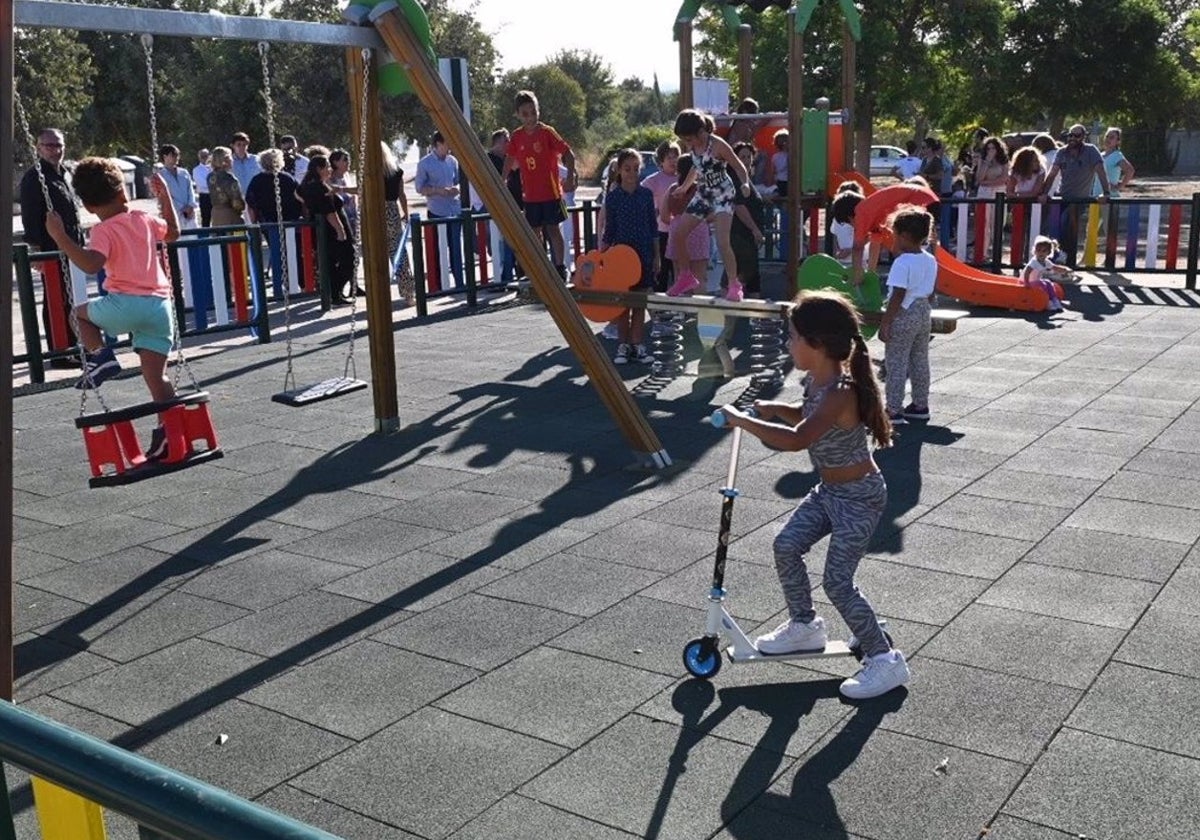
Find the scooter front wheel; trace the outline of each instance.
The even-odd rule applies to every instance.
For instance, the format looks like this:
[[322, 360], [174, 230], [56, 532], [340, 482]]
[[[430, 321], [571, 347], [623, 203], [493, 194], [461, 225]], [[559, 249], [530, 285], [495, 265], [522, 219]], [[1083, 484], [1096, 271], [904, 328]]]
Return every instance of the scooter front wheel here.
[[689, 641], [684, 647], [682, 656], [684, 665], [689, 674], [700, 679], [710, 679], [718, 673], [722, 664], [717, 639], [710, 637], [701, 637]]

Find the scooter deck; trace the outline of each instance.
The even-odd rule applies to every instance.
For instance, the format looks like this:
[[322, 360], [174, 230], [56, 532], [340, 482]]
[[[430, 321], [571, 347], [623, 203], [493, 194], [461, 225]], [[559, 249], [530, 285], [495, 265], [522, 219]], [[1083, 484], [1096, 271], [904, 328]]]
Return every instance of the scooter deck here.
[[726, 650], [726, 655], [730, 662], [739, 663], [762, 661], [787, 660], [810, 660], [852, 656], [854, 655], [844, 640], [832, 640], [827, 643], [825, 648], [820, 651], [802, 652], [783, 654], [766, 654], [753, 649], [749, 652], [735, 655], [734, 646], [730, 645]]

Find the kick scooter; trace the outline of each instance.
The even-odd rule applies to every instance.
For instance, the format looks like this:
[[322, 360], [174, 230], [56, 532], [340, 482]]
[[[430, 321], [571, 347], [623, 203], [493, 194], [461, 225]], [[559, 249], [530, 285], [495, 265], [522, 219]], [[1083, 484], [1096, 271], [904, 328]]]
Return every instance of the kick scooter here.
[[[759, 651], [724, 605], [727, 590], [723, 588], [734, 501], [739, 494], [736, 488], [736, 475], [740, 451], [742, 428], [733, 429], [730, 464], [725, 486], [720, 489], [722, 500], [718, 541], [711, 588], [708, 597], [708, 609], [705, 634], [686, 643], [682, 655], [684, 665], [689, 674], [699, 679], [710, 679], [718, 673], [722, 664], [720, 633], [726, 632], [733, 643], [723, 651], [732, 664], [782, 660], [805, 660], [852, 656], [861, 660], [862, 652], [856, 641], [829, 640], [823, 650], [807, 651], [784, 654], [767, 654]], [[720, 429], [727, 422], [724, 414], [719, 409], [712, 414], [711, 424]]]

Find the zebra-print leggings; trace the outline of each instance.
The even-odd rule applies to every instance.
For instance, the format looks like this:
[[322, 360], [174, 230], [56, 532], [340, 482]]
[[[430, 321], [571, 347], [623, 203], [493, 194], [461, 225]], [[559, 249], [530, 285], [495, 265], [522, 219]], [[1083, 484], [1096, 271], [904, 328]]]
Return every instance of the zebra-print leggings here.
[[886, 505], [887, 489], [882, 474], [874, 473], [856, 481], [829, 485], [822, 482], [805, 496], [775, 539], [773, 546], [776, 566], [789, 612], [792, 620], [808, 623], [815, 618], [811, 588], [804, 556], [826, 534], [832, 535], [826, 556], [823, 583], [825, 593], [861, 644], [864, 654], [869, 656], [886, 653], [890, 648], [871, 605], [854, 582], [855, 572]]

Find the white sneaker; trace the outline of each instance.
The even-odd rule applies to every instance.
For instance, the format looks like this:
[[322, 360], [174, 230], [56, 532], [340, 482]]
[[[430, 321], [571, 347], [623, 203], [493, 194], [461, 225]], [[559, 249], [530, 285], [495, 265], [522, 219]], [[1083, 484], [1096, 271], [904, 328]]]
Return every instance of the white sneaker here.
[[618, 326], [614, 323], [611, 322], [605, 326], [602, 332], [602, 337], [611, 340], [617, 340], [619, 337]]
[[775, 655], [808, 652], [821, 652], [827, 645], [827, 635], [823, 618], [817, 617], [808, 624], [791, 620], [785, 621], [772, 631], [757, 638], [755, 645], [760, 653]]
[[651, 364], [655, 361], [654, 357], [647, 349], [644, 344], [638, 344], [634, 346], [633, 355], [633, 359], [638, 362], [644, 364]]
[[910, 672], [903, 655], [900, 651], [894, 650], [884, 654], [864, 659], [860, 670], [856, 675], [844, 681], [840, 687], [841, 694], [850, 699], [867, 699], [877, 697], [907, 683], [910, 677]]
[[619, 345], [614, 358], [614, 363], [618, 365], [622, 365], [627, 364], [632, 353], [632, 347], [626, 343], [621, 343]]

